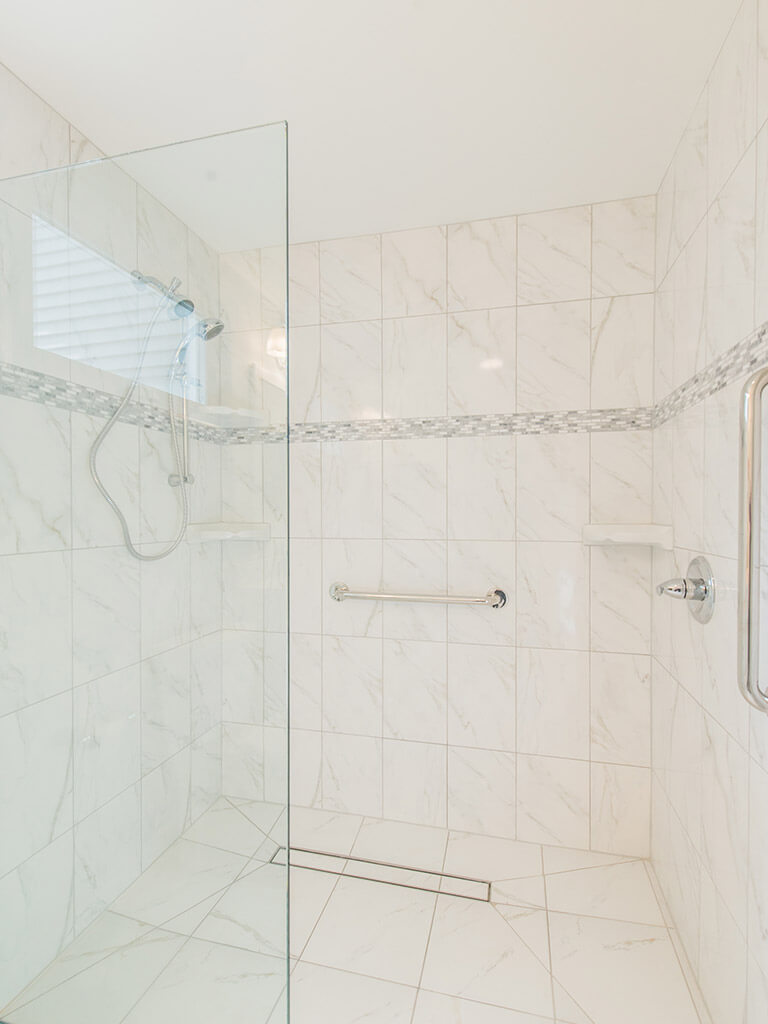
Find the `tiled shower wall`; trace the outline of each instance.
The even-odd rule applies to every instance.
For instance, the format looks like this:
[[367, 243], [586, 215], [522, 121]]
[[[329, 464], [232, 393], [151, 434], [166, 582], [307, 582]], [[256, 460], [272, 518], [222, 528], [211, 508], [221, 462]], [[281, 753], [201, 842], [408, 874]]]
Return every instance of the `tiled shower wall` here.
[[[710, 625], [699, 626], [678, 602], [655, 599], [653, 626], [653, 862], [716, 1024], [760, 1024], [768, 1018], [768, 719], [748, 707], [737, 690], [736, 599], [738, 516], [738, 412], [740, 380], [672, 419], [654, 433], [654, 515], [657, 522], [674, 524], [675, 550], [654, 556], [654, 581], [684, 573], [691, 556], [706, 552], [717, 579], [717, 607]], [[768, 317], [768, 3], [745, 0], [715, 65], [662, 184], [658, 199], [657, 269], [658, 281], [655, 380], [657, 402], [687, 377], [703, 369]]]
[[[221, 793], [221, 545], [186, 544], [165, 561], [139, 564], [127, 555], [115, 520], [88, 478], [87, 451], [103, 420], [3, 394], [0, 398], [3, 440], [0, 452], [0, 618], [4, 625], [0, 641], [0, 835], [0, 1004], [4, 1004]], [[217, 262], [210, 250], [146, 193], [112, 167], [68, 187], [62, 175], [50, 193], [52, 214], [109, 257], [161, 277], [182, 276], [198, 302], [218, 308]], [[169, 435], [120, 423], [102, 452], [101, 465], [143, 550], [151, 552], [174, 535], [177, 502], [166, 481], [171, 468]], [[4, 205], [0, 209], [0, 359], [79, 383], [123, 392], [125, 381], [31, 347], [30, 220]], [[77, 131], [0, 66], [0, 102], [5, 128], [0, 177], [64, 165], [94, 152]], [[199, 482], [193, 497], [193, 519], [220, 519], [219, 448], [194, 442], [192, 456]], [[33, 200], [42, 202], [43, 185]]]
[[[652, 396], [655, 196], [619, 202], [295, 246], [291, 253], [291, 280], [292, 450], [292, 801], [301, 804], [565, 846], [646, 855], [649, 848], [650, 774], [650, 548], [588, 548], [581, 543], [584, 523], [651, 522], [651, 431], [585, 432], [591, 409], [650, 406]], [[496, 586], [508, 594], [504, 609], [334, 602], [327, 591], [335, 580], [364, 591], [482, 594]], [[580, 410], [568, 432], [536, 434], [533, 416], [513, 432], [492, 436], [494, 415], [457, 436], [444, 417], [565, 411]]]

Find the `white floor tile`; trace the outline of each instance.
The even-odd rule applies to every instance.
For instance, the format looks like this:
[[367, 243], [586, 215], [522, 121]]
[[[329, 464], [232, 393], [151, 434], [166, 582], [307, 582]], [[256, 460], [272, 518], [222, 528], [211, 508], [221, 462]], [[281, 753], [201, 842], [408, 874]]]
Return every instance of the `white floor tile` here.
[[550, 910], [661, 926], [665, 923], [643, 863], [637, 861], [627, 863], [556, 874], [546, 878], [547, 904]]
[[540, 875], [532, 878], [523, 878], [497, 881], [492, 883], [491, 890], [491, 902], [499, 904], [504, 904], [517, 906], [542, 908], [546, 906], [545, 894], [544, 877]]
[[435, 895], [401, 887], [341, 877], [304, 952], [304, 959], [313, 963], [340, 968], [382, 979], [414, 986], [418, 983], [436, 899]]
[[9, 1011], [19, 1007], [36, 998], [82, 971], [91, 967], [106, 957], [149, 933], [153, 927], [107, 911], [102, 914], [41, 973], [5, 1010]]
[[554, 976], [595, 1024], [697, 1024], [698, 1019], [666, 929], [642, 925], [555, 913], [550, 913], [551, 945]]
[[252, 857], [266, 839], [265, 833], [256, 825], [240, 809], [233, 807], [228, 801], [221, 799], [183, 834], [185, 839], [209, 845], [248, 857]]
[[111, 906], [114, 911], [149, 923], [159, 925], [191, 908], [204, 899], [229, 885], [248, 862], [244, 857], [200, 844], [179, 840], [150, 867]]
[[291, 1024], [360, 1024], [410, 1024], [416, 992], [414, 988], [360, 975], [302, 962], [297, 967], [291, 978]]
[[489, 904], [440, 896], [426, 958], [422, 984], [427, 989], [544, 1016], [552, 1015], [550, 974], [519, 937]]
[[421, 990], [418, 997], [413, 1024], [554, 1024], [553, 1018], [536, 1016], [507, 1009]]
[[267, 834], [272, 832], [285, 810], [284, 804], [261, 801], [241, 801], [229, 800], [235, 806], [260, 829]]
[[321, 872], [292, 868], [290, 880], [290, 933], [291, 955], [300, 956], [326, 905], [329, 898], [337, 883], [339, 877]]
[[152, 985], [125, 1020], [125, 1024], [210, 1024], [215, 1021], [231, 1024], [265, 1024], [286, 982], [287, 970], [285, 960], [203, 941], [192, 938]]
[[238, 880], [228, 890], [198, 927], [196, 937], [278, 957], [285, 955], [287, 944], [287, 885], [286, 868], [268, 864]]
[[549, 936], [548, 922], [546, 912], [542, 910], [501, 905], [494, 908], [501, 917], [516, 933], [541, 963], [550, 971]]
[[541, 847], [537, 844], [518, 842], [514, 840], [481, 836], [469, 833], [451, 832], [448, 841], [444, 869], [447, 873], [488, 880], [521, 878], [542, 874]]
[[544, 864], [544, 870], [547, 874], [565, 871], [570, 871], [627, 862], [635, 859], [617, 855], [564, 848], [544, 845], [542, 848]]
[[155, 929], [144, 936], [52, 989], [40, 997], [6, 1016], [6, 1024], [115, 1024], [119, 1024], [128, 1012], [187, 940], [182, 936]]

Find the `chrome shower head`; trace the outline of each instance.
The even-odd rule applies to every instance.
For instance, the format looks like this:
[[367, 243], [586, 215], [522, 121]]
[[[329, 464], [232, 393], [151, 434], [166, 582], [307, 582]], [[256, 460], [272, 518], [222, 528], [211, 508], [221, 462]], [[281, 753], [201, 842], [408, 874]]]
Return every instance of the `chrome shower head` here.
[[142, 273], [135, 269], [130, 275], [138, 286], [148, 287], [164, 296], [169, 301], [175, 301], [172, 310], [173, 314], [182, 319], [191, 315], [195, 308], [194, 303], [189, 298], [177, 298], [176, 290], [182, 282], [174, 276], [170, 285], [166, 286], [156, 278]]
[[220, 335], [225, 327], [224, 322], [218, 319], [204, 319], [196, 322], [187, 332], [180, 343], [175, 354], [172, 367], [179, 367], [185, 362], [187, 350], [196, 337], [206, 341], [212, 340]]
[[198, 332], [203, 339], [207, 341], [212, 340], [219, 336], [222, 332], [224, 328], [224, 322], [218, 319], [208, 319], [200, 322], [198, 326]]

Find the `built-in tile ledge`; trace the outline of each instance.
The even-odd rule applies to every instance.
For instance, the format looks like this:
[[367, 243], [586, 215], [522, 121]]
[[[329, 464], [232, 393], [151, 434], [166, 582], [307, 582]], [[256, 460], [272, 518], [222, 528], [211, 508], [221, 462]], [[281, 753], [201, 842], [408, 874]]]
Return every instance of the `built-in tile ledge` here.
[[244, 408], [232, 408], [225, 406], [213, 406], [189, 402], [190, 416], [196, 423], [220, 430], [234, 430], [268, 426], [270, 422], [269, 412], [261, 408], [248, 409]]
[[673, 531], [671, 526], [643, 524], [589, 524], [582, 527], [582, 542], [588, 546], [621, 545], [647, 545], [665, 550], [673, 550]]
[[187, 541], [192, 542], [207, 542], [227, 540], [250, 541], [265, 541], [270, 539], [271, 533], [270, 525], [266, 523], [236, 523], [218, 522], [216, 523], [204, 523], [190, 524], [187, 531]]

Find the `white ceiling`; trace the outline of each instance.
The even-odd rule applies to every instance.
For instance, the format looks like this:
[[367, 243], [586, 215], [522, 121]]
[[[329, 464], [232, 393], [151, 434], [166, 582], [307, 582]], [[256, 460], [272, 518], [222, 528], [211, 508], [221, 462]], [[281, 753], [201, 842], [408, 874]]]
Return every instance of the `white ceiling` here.
[[298, 241], [486, 217], [654, 192], [740, 0], [180, 0], [18, 0], [0, 5], [0, 59], [105, 150], [114, 153], [287, 118], [290, 130], [292, 237]]

